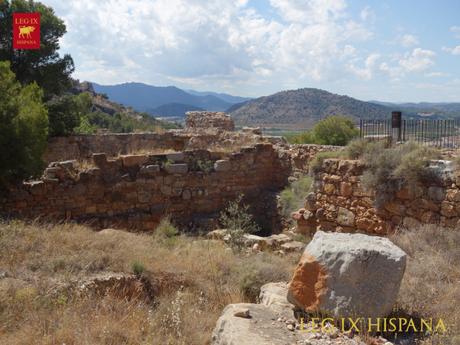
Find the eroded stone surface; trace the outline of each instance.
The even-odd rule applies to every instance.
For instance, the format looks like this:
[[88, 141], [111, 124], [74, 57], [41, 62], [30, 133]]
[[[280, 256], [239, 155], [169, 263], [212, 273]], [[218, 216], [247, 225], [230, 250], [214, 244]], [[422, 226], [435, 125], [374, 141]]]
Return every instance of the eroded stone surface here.
[[361, 234], [329, 233], [318, 231], [305, 249], [303, 254], [292, 278], [288, 292], [288, 301], [310, 312], [325, 312], [336, 317], [353, 316], [377, 318], [387, 316], [393, 308], [404, 272], [406, 263], [406, 253], [386, 238]]

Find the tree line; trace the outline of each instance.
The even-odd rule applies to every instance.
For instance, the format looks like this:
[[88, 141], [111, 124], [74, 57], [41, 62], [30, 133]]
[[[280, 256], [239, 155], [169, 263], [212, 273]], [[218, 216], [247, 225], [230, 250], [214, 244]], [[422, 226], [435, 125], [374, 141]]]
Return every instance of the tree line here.
[[[48, 137], [69, 135], [77, 133], [93, 133], [99, 128], [106, 128], [112, 132], [130, 132], [136, 129], [147, 130], [158, 128], [160, 122], [146, 114], [141, 114], [135, 118], [124, 113], [107, 114], [94, 108], [91, 95], [86, 92], [76, 94], [71, 90], [75, 83], [71, 76], [75, 69], [72, 57], [68, 54], [61, 56], [59, 52], [59, 40], [66, 32], [66, 26], [62, 19], [58, 18], [51, 7], [31, 0], [0, 1], [0, 178], [0, 187], [16, 181], [35, 176], [43, 170], [43, 164], [41, 158], [45, 149]], [[14, 12], [39, 12], [41, 19], [41, 41], [39, 50], [14, 50], [13, 45], [12, 21]]]

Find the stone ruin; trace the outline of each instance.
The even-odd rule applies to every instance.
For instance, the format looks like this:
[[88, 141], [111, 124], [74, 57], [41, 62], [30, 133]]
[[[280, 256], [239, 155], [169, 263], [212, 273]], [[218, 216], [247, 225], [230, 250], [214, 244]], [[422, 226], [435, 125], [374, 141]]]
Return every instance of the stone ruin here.
[[234, 131], [235, 127], [233, 119], [228, 115], [223, 112], [194, 111], [186, 112], [186, 129], [192, 130], [203, 129], [218, 129], [228, 131]]
[[[98, 135], [78, 135], [51, 139], [44, 157], [48, 165], [40, 179], [21, 183], [11, 187], [7, 195], [0, 198], [0, 213], [6, 216], [57, 221], [68, 220], [83, 222], [97, 228], [112, 227], [152, 231], [163, 217], [170, 216], [176, 224], [188, 229], [216, 229], [220, 212], [242, 193], [245, 197], [244, 202], [249, 205], [265, 235], [281, 231], [283, 222], [277, 203], [277, 195], [286, 186], [291, 175], [305, 173], [308, 163], [317, 152], [324, 151], [326, 147], [311, 145], [288, 145], [280, 138], [263, 136], [259, 129], [244, 128], [240, 131], [229, 131], [221, 128], [234, 128], [233, 123], [229, 117], [221, 113], [193, 112], [189, 119], [190, 126], [202, 126], [200, 130], [172, 130], [161, 133], [108, 134]], [[203, 118], [211, 118], [216, 121], [204, 122]]]
[[326, 159], [320, 167], [314, 177], [313, 192], [306, 196], [304, 208], [294, 213], [293, 217], [297, 224], [297, 231], [303, 233], [311, 233], [318, 230], [344, 232], [360, 232], [384, 235], [391, 233], [399, 227], [411, 228], [426, 224], [438, 224], [444, 227], [453, 228], [460, 226], [460, 209], [457, 204], [460, 199], [460, 172], [452, 168], [452, 162], [446, 161], [433, 161], [431, 168], [437, 171], [438, 178], [412, 188], [404, 187], [394, 195], [394, 199], [379, 207], [375, 207], [375, 192], [364, 188], [361, 181], [365, 166], [365, 162], [354, 160]]
[[[11, 187], [7, 194], [0, 197], [0, 213], [7, 216], [56, 220], [72, 220], [86, 222], [100, 228], [108, 226], [152, 231], [161, 218], [169, 215], [179, 224], [189, 229], [214, 229], [220, 213], [230, 201], [242, 193], [260, 225], [266, 230], [265, 234], [281, 231], [284, 223], [277, 206], [277, 195], [293, 179], [307, 173], [309, 164], [318, 152], [340, 150], [340, 147], [313, 145], [289, 145], [281, 138], [263, 136], [259, 129], [246, 128], [235, 132], [233, 121], [223, 113], [201, 112], [189, 112], [187, 120], [187, 129], [153, 133], [81, 135], [51, 139], [44, 157], [48, 167], [41, 178]], [[411, 191], [401, 190], [393, 201], [378, 210], [373, 206], [373, 193], [363, 189], [360, 182], [363, 169], [363, 162], [339, 160], [325, 160], [315, 177], [313, 192], [306, 196], [305, 207], [292, 214], [299, 233], [311, 233], [317, 230], [387, 234], [400, 225], [409, 226], [431, 223], [455, 228], [460, 222], [460, 209], [455, 205], [460, 199], [460, 176], [450, 174], [426, 187]]]

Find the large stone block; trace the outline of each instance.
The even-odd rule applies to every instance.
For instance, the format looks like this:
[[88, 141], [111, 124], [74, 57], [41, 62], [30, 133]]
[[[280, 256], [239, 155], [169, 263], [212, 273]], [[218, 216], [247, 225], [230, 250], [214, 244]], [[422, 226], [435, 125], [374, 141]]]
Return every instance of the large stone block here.
[[354, 226], [355, 222], [355, 214], [351, 211], [345, 208], [339, 206], [337, 218], [337, 223], [344, 226]]
[[171, 161], [174, 162], [180, 162], [184, 161], [185, 157], [184, 153], [182, 152], [173, 152], [175, 153], [170, 153], [166, 155], [166, 158]]
[[188, 172], [188, 165], [184, 163], [185, 164], [169, 164], [165, 166], [165, 170], [169, 173], [174, 174], [184, 174]]
[[231, 168], [231, 162], [228, 160], [218, 160], [214, 163], [214, 167], [215, 171], [220, 172], [229, 171]]
[[316, 312], [320, 311], [336, 317], [344, 317], [353, 316], [374, 318], [387, 316], [391, 311], [395, 302], [406, 265], [406, 253], [386, 238], [361, 234], [327, 233], [318, 231], [306, 248], [294, 273], [288, 291], [288, 301], [309, 312]]
[[148, 158], [148, 156], [146, 155], [128, 155], [122, 157], [123, 166], [125, 167], [129, 167], [138, 166], [142, 165], [147, 162]]

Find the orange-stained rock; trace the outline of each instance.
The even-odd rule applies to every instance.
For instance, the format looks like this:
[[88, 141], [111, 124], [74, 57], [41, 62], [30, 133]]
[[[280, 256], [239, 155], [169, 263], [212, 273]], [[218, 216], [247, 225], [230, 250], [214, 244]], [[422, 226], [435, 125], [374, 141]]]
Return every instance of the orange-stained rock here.
[[288, 295], [288, 301], [298, 306], [303, 306], [305, 310], [312, 312], [318, 311], [321, 299], [327, 290], [327, 274], [326, 269], [319, 264], [314, 257], [305, 251], [300, 259], [289, 286]]
[[386, 317], [391, 311], [395, 302], [406, 265], [406, 254], [388, 239], [383, 237], [344, 233], [318, 231], [305, 249], [289, 284], [287, 298], [290, 303], [308, 312], [318, 312], [335, 317]]

